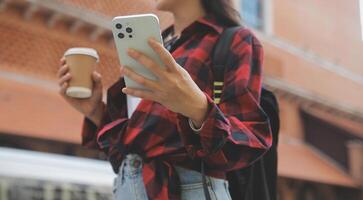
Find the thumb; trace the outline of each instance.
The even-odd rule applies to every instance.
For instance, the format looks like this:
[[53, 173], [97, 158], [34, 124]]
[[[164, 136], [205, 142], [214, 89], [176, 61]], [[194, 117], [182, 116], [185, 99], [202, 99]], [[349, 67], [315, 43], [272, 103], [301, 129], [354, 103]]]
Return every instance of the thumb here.
[[92, 74], [92, 78], [95, 85], [95, 87], [102, 87], [102, 78], [101, 74], [97, 73], [99, 72], [94, 71]]

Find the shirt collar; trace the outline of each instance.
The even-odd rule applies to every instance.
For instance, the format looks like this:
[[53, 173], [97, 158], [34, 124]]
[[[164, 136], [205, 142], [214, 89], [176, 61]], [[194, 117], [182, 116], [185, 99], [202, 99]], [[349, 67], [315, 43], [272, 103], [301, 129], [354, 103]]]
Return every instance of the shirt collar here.
[[214, 17], [210, 15], [206, 15], [206, 16], [200, 18], [195, 22], [205, 26], [210, 28], [217, 32], [219, 34], [221, 34], [223, 32], [224, 26], [219, 23], [218, 22], [215, 17]]
[[[194, 22], [188, 26], [182, 31], [182, 35], [184, 35], [190, 32], [195, 32], [201, 26], [204, 28], [208, 28], [216, 32], [216, 33], [221, 34], [223, 31], [225, 27], [219, 23], [217, 21], [214, 16], [209, 15], [205, 15]], [[163, 34], [162, 34], [164, 38], [168, 35], [173, 33], [174, 31], [174, 27], [175, 26], [171, 25], [163, 31]]]

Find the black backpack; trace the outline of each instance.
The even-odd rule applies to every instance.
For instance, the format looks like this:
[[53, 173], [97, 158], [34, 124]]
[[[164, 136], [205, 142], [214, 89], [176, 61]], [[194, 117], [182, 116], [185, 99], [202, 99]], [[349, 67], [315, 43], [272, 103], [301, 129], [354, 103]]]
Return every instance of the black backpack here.
[[[277, 99], [273, 93], [264, 87], [262, 87], [260, 102], [261, 107], [268, 117], [270, 121], [273, 140], [272, 148], [258, 160], [248, 167], [238, 170], [227, 172], [227, 179], [229, 182], [229, 190], [233, 200], [276, 200], [277, 196], [276, 188], [277, 174], [277, 150], [279, 126], [279, 111]], [[212, 60], [215, 90], [220, 90], [220, 83], [223, 83], [225, 67], [230, 65], [229, 64], [230, 47], [234, 34], [243, 27], [233, 27], [225, 29], [214, 48]], [[219, 97], [216, 92], [214, 98], [217, 104], [219, 102]], [[210, 199], [209, 193], [205, 191], [206, 199]], [[202, 161], [202, 170], [204, 175], [204, 165]]]

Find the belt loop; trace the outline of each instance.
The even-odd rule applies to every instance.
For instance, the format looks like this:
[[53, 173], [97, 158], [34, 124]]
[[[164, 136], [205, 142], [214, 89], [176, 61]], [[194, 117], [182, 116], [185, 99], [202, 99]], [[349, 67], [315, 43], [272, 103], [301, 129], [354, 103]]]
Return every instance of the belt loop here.
[[208, 184], [207, 178], [205, 174], [205, 165], [203, 160], [201, 158], [201, 165], [202, 179], [204, 192], [206, 200], [211, 200], [210, 191], [209, 193], [208, 185], [210, 185], [210, 183]]
[[125, 174], [124, 176], [125, 172], [124, 174], [125, 166], [126, 162], [122, 162], [119, 172], [119, 175], [121, 179], [121, 184], [123, 184], [125, 180], [125, 176], [124, 178]]

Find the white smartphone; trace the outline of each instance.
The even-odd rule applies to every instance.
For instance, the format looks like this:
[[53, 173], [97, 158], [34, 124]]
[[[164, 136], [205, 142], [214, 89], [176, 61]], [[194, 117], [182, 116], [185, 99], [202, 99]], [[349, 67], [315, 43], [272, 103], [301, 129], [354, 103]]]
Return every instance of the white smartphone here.
[[[153, 14], [143, 14], [141, 15], [137, 15], [121, 16], [115, 17], [112, 21], [112, 30], [117, 50], [118, 55], [121, 65], [126, 65], [134, 71], [139, 74], [149, 79], [157, 80], [157, 77], [150, 71], [142, 65], [127, 55], [127, 51], [130, 47], [141, 52], [148, 56], [162, 66], [163, 66], [161, 59], [159, 57], [148, 44], [148, 39], [152, 37], [162, 44], [162, 39], [160, 27], [159, 20], [157, 16]], [[126, 86], [131, 88], [146, 89], [141, 85], [139, 84], [125, 76], [125, 80]]]
[[[134, 60], [128, 56], [127, 51], [128, 48], [132, 48], [139, 51], [144, 53], [162, 66], [162, 63], [159, 57], [148, 44], [148, 38], [152, 37], [162, 44], [162, 38], [160, 29], [159, 20], [157, 16], [153, 14], [145, 14], [141, 15], [120, 16], [116, 17], [112, 20], [112, 30], [120, 63], [122, 65], [126, 65], [133, 69], [137, 73], [145, 77], [153, 80], [157, 80], [157, 77], [151, 72], [139, 63]], [[142, 99], [135, 97], [127, 95], [128, 117], [130, 118]], [[141, 85], [139, 84], [125, 76], [125, 82], [126, 86], [131, 88], [146, 89]]]

